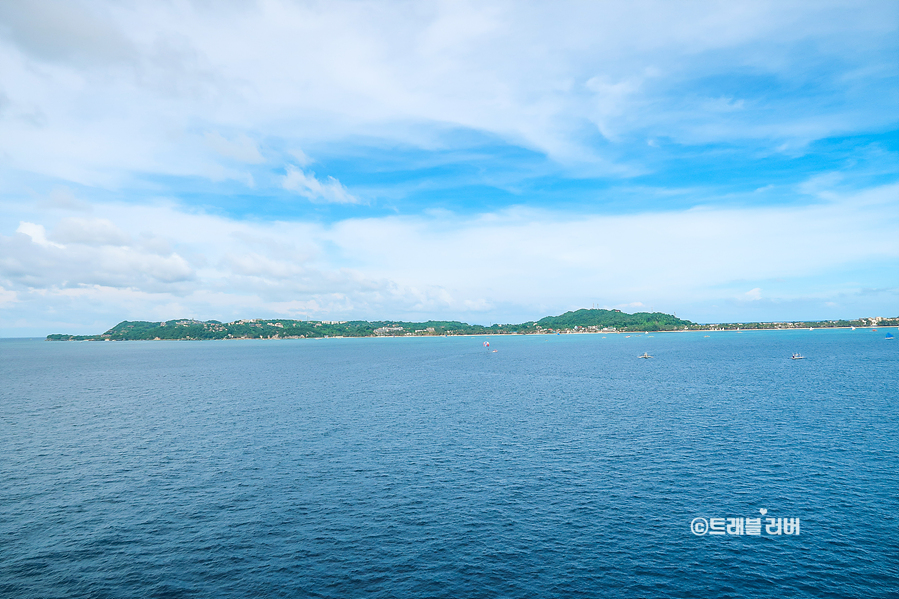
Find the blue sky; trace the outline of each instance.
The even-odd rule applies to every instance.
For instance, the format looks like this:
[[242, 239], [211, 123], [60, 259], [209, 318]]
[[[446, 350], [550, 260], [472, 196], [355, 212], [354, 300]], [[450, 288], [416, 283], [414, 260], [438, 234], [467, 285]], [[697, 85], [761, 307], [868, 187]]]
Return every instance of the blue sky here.
[[604, 3], [440, 2], [38, 2], [0, 5], [0, 336], [97, 332], [126, 319], [289, 317], [319, 319], [457, 319], [475, 323], [518, 322], [588, 306], [672, 312], [698, 322], [817, 319], [899, 314], [899, 8], [896, 2], [610, 2]]

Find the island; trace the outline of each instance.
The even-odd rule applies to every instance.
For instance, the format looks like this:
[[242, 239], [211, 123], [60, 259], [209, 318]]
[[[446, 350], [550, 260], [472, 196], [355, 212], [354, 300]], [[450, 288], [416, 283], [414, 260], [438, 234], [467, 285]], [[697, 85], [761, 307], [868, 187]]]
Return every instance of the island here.
[[241, 320], [228, 323], [187, 319], [160, 322], [138, 321], [123, 321], [102, 334], [92, 335], [51, 334], [46, 337], [51, 341], [194, 340], [261, 339], [300, 339], [346, 337], [391, 337], [526, 334], [566, 334], [685, 331], [822, 328], [882, 326], [899, 326], [899, 318], [868, 318], [849, 321], [845, 320], [753, 323], [699, 324], [660, 312], [639, 312], [631, 314], [618, 310], [596, 309], [581, 309], [518, 324], [473, 325], [457, 321], [406, 322], [402, 321], [320, 321], [281, 319], [263, 319]]

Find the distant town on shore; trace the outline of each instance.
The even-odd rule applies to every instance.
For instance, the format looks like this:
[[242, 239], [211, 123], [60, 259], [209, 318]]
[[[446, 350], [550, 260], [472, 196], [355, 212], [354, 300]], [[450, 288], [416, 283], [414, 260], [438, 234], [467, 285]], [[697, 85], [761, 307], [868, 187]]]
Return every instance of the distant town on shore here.
[[848, 320], [699, 324], [664, 313], [650, 312], [625, 313], [618, 310], [582, 309], [519, 324], [473, 325], [457, 321], [404, 322], [400, 321], [325, 321], [274, 319], [240, 320], [228, 323], [184, 319], [161, 322], [123, 321], [102, 334], [92, 335], [50, 334], [46, 339], [53, 341], [182, 340], [284, 339], [351, 337], [392, 337], [525, 334], [561, 334], [684, 331], [871, 327], [876, 326], [899, 326], [899, 316], [893, 318], [873, 317]]

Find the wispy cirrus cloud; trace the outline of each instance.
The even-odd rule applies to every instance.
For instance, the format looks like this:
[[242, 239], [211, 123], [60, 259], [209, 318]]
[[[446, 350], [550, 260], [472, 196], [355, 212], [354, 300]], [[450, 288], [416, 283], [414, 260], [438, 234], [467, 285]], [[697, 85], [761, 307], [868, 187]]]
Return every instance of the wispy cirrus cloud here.
[[329, 176], [323, 182], [316, 178], [314, 172], [305, 172], [296, 166], [288, 165], [286, 169], [286, 174], [282, 180], [283, 188], [294, 192], [314, 202], [321, 202], [343, 204], [355, 204], [360, 203], [359, 199], [349, 193], [343, 185], [333, 177]]

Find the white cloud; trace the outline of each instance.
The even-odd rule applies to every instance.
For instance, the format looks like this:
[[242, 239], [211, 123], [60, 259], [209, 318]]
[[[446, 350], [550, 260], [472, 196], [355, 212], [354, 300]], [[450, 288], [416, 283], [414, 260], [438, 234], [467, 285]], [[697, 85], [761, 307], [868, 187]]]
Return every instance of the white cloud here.
[[[557, 303], [576, 296], [587, 306], [593, 298], [613, 305], [630, 298], [660, 307], [664, 298], [686, 302], [705, 296], [720, 294], [722, 288], [736, 285], [739, 280], [800, 277], [875, 258], [896, 260], [899, 250], [889, 231], [897, 219], [884, 218], [873, 226], [871, 221], [884, 213], [884, 206], [858, 209], [858, 196], [837, 203], [791, 208], [702, 209], [618, 216], [571, 216], [545, 211], [511, 210], [470, 220], [439, 221], [400, 217], [343, 221], [334, 227], [333, 237], [346, 254], [356, 257], [356, 268], [390, 278], [403, 286], [422, 280], [440, 284], [465, 297], [486, 296], [496, 301], [514, 301], [514, 297], [530, 297], [532, 302]], [[893, 186], [880, 189], [877, 196], [888, 197], [899, 189]]]
[[756, 301], [761, 300], [762, 297], [760, 288], [754, 288], [744, 294], [743, 298], [750, 301]]
[[[94, 205], [99, 219], [68, 219], [47, 223], [56, 231], [72, 231], [65, 247], [47, 240], [42, 224], [22, 222], [25, 235], [0, 236], [0, 284], [7, 293], [16, 293], [20, 302], [5, 306], [68, 306], [66, 310], [93, 313], [106, 305], [111, 319], [152, 317], [164, 306], [167, 317], [190, 316], [220, 319], [269, 315], [367, 318], [430, 317], [515, 321], [593, 304], [671, 311], [701, 321], [700, 305], [737, 299], [745, 305], [765, 307], [796, 298], [786, 282], [821, 276], [825, 286], [810, 292], [820, 304], [836, 301], [846, 310], [855, 305], [851, 296], [864, 290], [856, 270], [872, 263], [895, 264], [899, 254], [893, 233], [899, 224], [896, 207], [897, 185], [837, 197], [832, 201], [808, 206], [689, 210], [613, 216], [579, 215], [519, 208], [466, 217], [443, 212], [438, 216], [355, 218], [328, 225], [306, 222], [253, 223], [180, 210], [177, 206]], [[887, 289], [880, 294], [886, 303], [897, 294]], [[100, 242], [132, 240], [128, 247]]]
[[17, 233], [22, 233], [31, 238], [32, 242], [41, 246], [48, 247], [53, 247], [60, 248], [65, 247], [47, 239], [45, 230], [43, 226], [38, 224], [22, 221], [19, 225], [16, 230]]
[[91, 245], [103, 245], [126, 246], [132, 244], [129, 236], [107, 219], [64, 218], [57, 224], [53, 234], [54, 239], [67, 244], [76, 243]]
[[69, 242], [67, 246], [47, 240], [43, 225], [23, 221], [16, 230], [26, 236], [0, 237], [0, 281], [5, 281], [13, 289], [42, 289], [69, 288], [87, 285], [98, 285], [106, 287], [137, 288], [152, 292], [172, 290], [195, 278], [194, 270], [185, 259], [176, 253], [166, 255], [154, 252], [144, 247], [126, 247], [129, 237], [108, 220], [62, 219], [57, 228]]
[[[86, 184], [114, 186], [139, 173], [207, 177], [211, 167], [192, 139], [196, 130], [210, 131], [203, 141], [222, 156], [247, 164], [263, 163], [256, 140], [281, 137], [288, 146], [340, 142], [360, 135], [381, 144], [438, 147], [447, 128], [471, 129], [540, 151], [567, 165], [591, 163], [604, 172], [631, 174], [635, 166], [616, 163], [616, 155], [586, 141], [585, 123], [592, 122], [609, 140], [627, 139], [629, 135], [687, 143], [760, 139], [790, 149], [822, 136], [895, 123], [892, 96], [864, 92], [896, 71], [883, 40], [895, 35], [896, 15], [891, 3], [708, 3], [632, 2], [528, 4], [506, 3], [425, 3], [412, 11], [403, 3], [331, 2], [322, 5], [274, 0], [254, 4], [53, 2], [4, 3], [0, 15], [0, 64], [8, 117], [0, 122], [0, 147], [15, 168]], [[745, 76], [801, 84], [806, 77], [828, 87], [821, 104], [766, 95], [759, 101], [701, 89], [708, 78]], [[809, 72], [809, 65], [846, 65], [838, 72]], [[862, 106], [852, 100], [854, 93], [869, 95]], [[851, 89], [839, 77], [852, 73]]]
[[336, 179], [330, 176], [323, 182], [318, 180], [313, 172], [308, 173], [290, 164], [286, 169], [286, 174], [282, 181], [283, 188], [297, 193], [314, 202], [320, 202], [344, 204], [350, 204], [361, 203], [358, 199], [349, 193], [343, 185]]
[[305, 167], [314, 162], [311, 158], [304, 153], [301, 149], [298, 148], [287, 152], [292, 156], [296, 162], [300, 167]]
[[0, 286], [0, 307], [5, 307], [10, 305], [18, 301], [18, 297], [16, 292], [14, 291], [7, 290]]
[[291, 261], [275, 259], [255, 252], [249, 252], [237, 254], [229, 252], [222, 258], [222, 266], [234, 274], [239, 275], [269, 280], [280, 280], [301, 275], [304, 270], [301, 264]]

